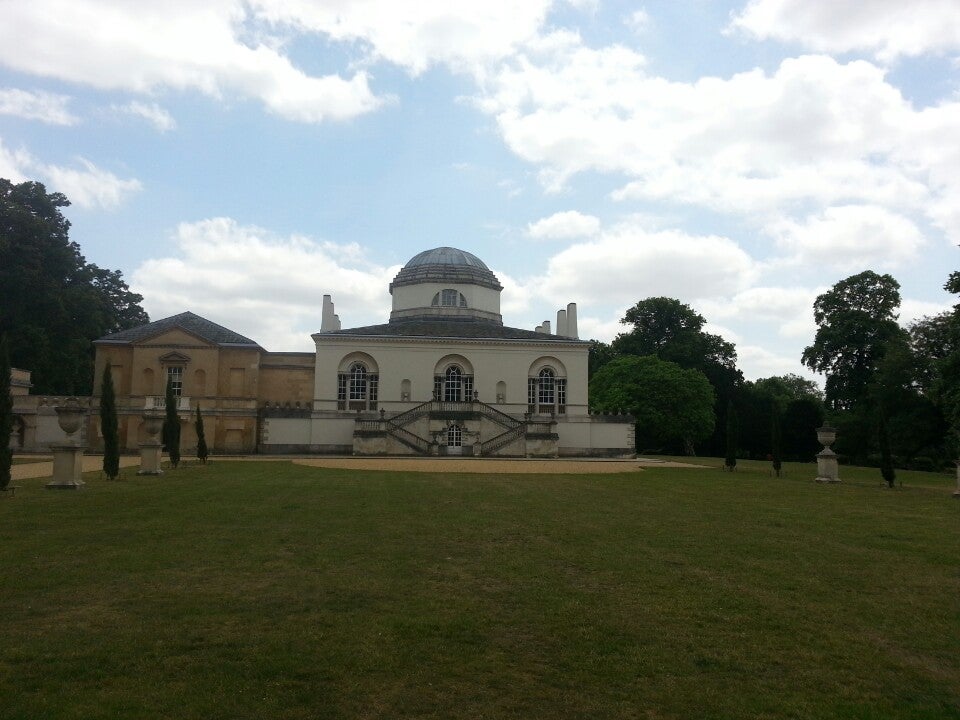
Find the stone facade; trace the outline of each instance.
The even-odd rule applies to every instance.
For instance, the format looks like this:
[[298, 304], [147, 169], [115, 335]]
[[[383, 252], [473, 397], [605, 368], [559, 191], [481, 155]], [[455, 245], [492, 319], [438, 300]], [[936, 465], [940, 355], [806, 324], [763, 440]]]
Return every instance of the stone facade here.
[[[169, 378], [174, 384], [181, 423], [181, 452], [187, 457], [196, 447], [194, 424], [197, 405], [202, 409], [208, 446], [213, 453], [322, 453], [378, 455], [498, 455], [544, 457], [587, 455], [625, 456], [634, 453], [632, 418], [592, 416], [588, 411], [587, 380], [589, 343], [577, 337], [575, 304], [557, 313], [556, 334], [547, 320], [533, 331], [504, 326], [500, 312], [500, 282], [479, 258], [455, 248], [438, 248], [416, 255], [389, 285], [394, 304], [386, 324], [343, 329], [329, 296], [324, 296], [320, 331], [314, 335], [315, 353], [267, 352], [254, 341], [188, 311], [96, 340], [96, 379], [109, 363], [117, 395], [121, 447], [132, 452], [147, 439], [143, 413], [165, 408], [164, 391]], [[36, 399], [32, 432], [25, 418], [19, 444], [22, 449], [42, 449], [58, 438], [42, 436], [43, 401]], [[83, 439], [94, 450], [102, 448], [97, 411], [99, 397], [83, 399], [89, 411]]]

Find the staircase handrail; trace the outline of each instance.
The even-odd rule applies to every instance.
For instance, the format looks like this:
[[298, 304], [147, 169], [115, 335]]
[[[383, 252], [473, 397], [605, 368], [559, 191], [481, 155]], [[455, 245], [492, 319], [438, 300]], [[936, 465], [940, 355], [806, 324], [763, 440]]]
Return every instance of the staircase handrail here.
[[406, 444], [423, 453], [428, 453], [430, 448], [430, 443], [423, 438], [397, 425], [391, 420], [385, 420], [385, 425], [387, 432]]
[[487, 455], [496, 451], [513, 441], [517, 439], [525, 433], [526, 426], [522, 423], [517, 426], [506, 430], [502, 433], [481, 443], [481, 455]]
[[407, 425], [417, 420], [430, 412], [433, 402], [431, 399], [416, 406], [391, 417], [389, 420], [399, 427]]

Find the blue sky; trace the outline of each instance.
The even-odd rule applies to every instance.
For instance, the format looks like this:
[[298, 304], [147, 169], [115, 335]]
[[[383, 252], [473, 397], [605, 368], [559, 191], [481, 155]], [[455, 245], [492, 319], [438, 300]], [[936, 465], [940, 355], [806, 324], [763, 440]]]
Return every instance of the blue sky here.
[[173, 0], [160, 5], [130, 0], [0, 0], [0, 177], [39, 180], [70, 197], [71, 235], [91, 262], [121, 271], [154, 319], [189, 309], [254, 338], [269, 350], [310, 350], [323, 294], [330, 293], [345, 327], [384, 322], [390, 310], [387, 285], [403, 263], [421, 250], [446, 244], [474, 252], [502, 281], [504, 323], [531, 329], [573, 300], [578, 303], [581, 337], [611, 340], [627, 307], [648, 296], [676, 296], [708, 317], [709, 329], [735, 342], [747, 378], [804, 371], [798, 358], [813, 336], [812, 301], [836, 281], [865, 269], [891, 273], [902, 284], [901, 322], [938, 312], [952, 304], [941, 285], [957, 264], [960, 218], [960, 13], [955, 0], [776, 0], [636, 2], [593, 0], [428, 0], [400, 4], [392, 0]]

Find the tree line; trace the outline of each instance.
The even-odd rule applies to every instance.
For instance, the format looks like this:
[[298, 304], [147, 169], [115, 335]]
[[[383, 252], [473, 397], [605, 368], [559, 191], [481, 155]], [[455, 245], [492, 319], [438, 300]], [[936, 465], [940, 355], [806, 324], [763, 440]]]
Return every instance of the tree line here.
[[[960, 426], [960, 305], [933, 317], [925, 317], [904, 329], [897, 323], [900, 301], [899, 284], [891, 275], [865, 271], [842, 280], [816, 299], [813, 308], [818, 331], [800, 359], [808, 367], [827, 376], [823, 392], [814, 382], [793, 374], [746, 381], [736, 365], [736, 346], [717, 335], [704, 332], [705, 317], [675, 298], [655, 297], [642, 300], [627, 311], [620, 322], [630, 328], [608, 344], [592, 341], [590, 356], [590, 403], [595, 411], [628, 410], [637, 417], [637, 447], [639, 452], [690, 453], [724, 457], [731, 467], [737, 457], [810, 461], [820, 449], [814, 430], [825, 422], [837, 428], [839, 437], [834, 447], [843, 462], [886, 467], [884, 474], [892, 482], [893, 466], [930, 470], [942, 468], [954, 460], [960, 450], [957, 431]], [[949, 292], [960, 293], [960, 273], [952, 273], [944, 286]]]

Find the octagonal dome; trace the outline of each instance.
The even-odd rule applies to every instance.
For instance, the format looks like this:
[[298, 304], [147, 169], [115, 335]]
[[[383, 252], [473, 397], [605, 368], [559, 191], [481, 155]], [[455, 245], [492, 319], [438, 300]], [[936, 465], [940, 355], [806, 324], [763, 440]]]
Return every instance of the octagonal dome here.
[[390, 292], [400, 286], [424, 283], [463, 283], [477, 285], [499, 291], [503, 289], [497, 278], [482, 260], [471, 253], [457, 248], [444, 246], [424, 251], [414, 256], [400, 271], [390, 285]]

